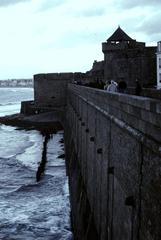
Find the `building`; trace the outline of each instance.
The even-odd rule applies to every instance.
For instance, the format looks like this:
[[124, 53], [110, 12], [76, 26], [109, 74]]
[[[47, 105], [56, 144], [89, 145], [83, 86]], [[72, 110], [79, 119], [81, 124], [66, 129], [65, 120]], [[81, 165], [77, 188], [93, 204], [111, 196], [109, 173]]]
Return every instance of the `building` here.
[[96, 59], [93, 63], [93, 65], [91, 71], [90, 71], [92, 76], [92, 80], [97, 81], [98, 79], [100, 80], [104, 80], [104, 61], [96, 61]]
[[159, 41], [157, 45], [157, 88], [161, 88], [161, 41]]
[[[34, 76], [34, 92], [35, 102], [36, 106], [41, 107], [45, 107], [50, 108], [55, 107], [59, 107], [61, 101], [61, 106], [66, 103], [66, 93], [65, 91], [67, 83], [71, 82], [79, 84], [91, 86], [92, 87], [103, 88], [104, 82], [107, 80], [114, 80], [119, 83], [121, 81], [125, 81], [128, 87], [134, 87], [137, 78], [142, 86], [143, 87], [148, 87], [156, 85], [156, 47], [146, 47], [144, 42], [138, 42], [130, 37], [119, 27], [118, 28], [107, 40], [108, 41], [102, 43], [102, 50], [104, 54], [104, 61], [94, 61], [93, 66], [91, 70], [85, 73], [78, 72], [72, 73], [58, 73], [42, 74], [38, 74]], [[62, 86], [61, 88], [57, 87], [60, 85]], [[62, 100], [62, 95], [64, 97]]]
[[89, 75], [93, 81], [99, 80], [103, 80], [105, 82], [112, 79], [116, 81], [116, 82], [125, 81], [128, 87], [135, 87], [136, 78], [144, 88], [153, 87], [157, 85], [156, 76], [156, 55], [157, 47], [146, 46], [144, 42], [138, 42], [134, 39], [128, 36], [119, 26], [114, 33], [107, 39], [107, 41], [102, 43], [102, 51], [104, 54], [104, 61], [94, 61], [92, 68], [88, 73], [88, 77]]
[[95, 61], [92, 68], [90, 72], [93, 76], [93, 80], [96, 77], [102, 79], [102, 75], [104, 80], [104, 81], [114, 79], [116, 82], [125, 81], [129, 87], [134, 87], [137, 78], [143, 87], [151, 87], [156, 85], [156, 47], [146, 47], [144, 42], [138, 42], [130, 37], [119, 27], [118, 28], [107, 40], [107, 41], [102, 43], [102, 51], [104, 54], [104, 60], [100, 62]]
[[33, 87], [33, 79], [9, 79], [7, 80], [0, 80], [0, 87]]
[[144, 42], [138, 42], [130, 37], [119, 27], [118, 27], [116, 31], [107, 39], [107, 41], [102, 43], [102, 50], [104, 54], [104, 76], [105, 80], [110, 80], [112, 79], [118, 82], [121, 81], [125, 81], [128, 86], [135, 86], [136, 79], [138, 79], [143, 87], [150, 87], [156, 85], [156, 57], [155, 55], [156, 51], [156, 47], [146, 47]]

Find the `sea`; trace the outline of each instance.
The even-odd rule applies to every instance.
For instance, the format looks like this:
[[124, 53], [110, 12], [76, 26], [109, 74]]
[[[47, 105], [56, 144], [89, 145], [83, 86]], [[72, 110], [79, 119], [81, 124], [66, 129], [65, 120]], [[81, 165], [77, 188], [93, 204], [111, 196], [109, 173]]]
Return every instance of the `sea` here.
[[[64, 154], [63, 131], [60, 131], [47, 137], [43, 135], [38, 130], [26, 130], [0, 124], [0, 239], [7, 240], [69, 240], [73, 239], [70, 223], [70, 207], [69, 198], [68, 179], [66, 175], [65, 162], [63, 158]], [[0, 88], [0, 116], [4, 116], [20, 112], [20, 105], [21, 101], [29, 100], [33, 99], [33, 88]], [[38, 180], [37, 176], [38, 170], [42, 164], [44, 156], [45, 151], [45, 159], [44, 170]]]

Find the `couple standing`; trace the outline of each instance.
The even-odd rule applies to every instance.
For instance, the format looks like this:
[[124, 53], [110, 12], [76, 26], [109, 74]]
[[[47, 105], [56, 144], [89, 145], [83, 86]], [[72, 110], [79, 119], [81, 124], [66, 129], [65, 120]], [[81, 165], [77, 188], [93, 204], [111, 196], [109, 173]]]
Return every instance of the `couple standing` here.
[[125, 93], [127, 87], [126, 82], [122, 81], [119, 82], [119, 84], [113, 80], [109, 81], [108, 81], [105, 86], [104, 89], [105, 90], [112, 92], [116, 92]]

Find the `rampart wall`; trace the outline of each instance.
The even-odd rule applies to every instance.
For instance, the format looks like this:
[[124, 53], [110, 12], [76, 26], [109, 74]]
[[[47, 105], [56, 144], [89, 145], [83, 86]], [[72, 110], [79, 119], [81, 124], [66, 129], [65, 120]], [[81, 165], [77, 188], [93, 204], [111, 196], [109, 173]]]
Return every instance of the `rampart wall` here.
[[[71, 217], [75, 240], [160, 240], [161, 238], [161, 139], [161, 104], [160, 99], [156, 100], [151, 98], [117, 93], [109, 93], [103, 90], [85, 87], [78, 85], [69, 83], [73, 78], [74, 74], [40, 74], [35, 76], [34, 86], [35, 96], [35, 101], [27, 102], [23, 102], [21, 112], [26, 114], [30, 114], [48, 111], [61, 112], [65, 135], [65, 146], [67, 169], [67, 173], [69, 177], [70, 196], [72, 212]], [[155, 92], [149, 92], [156, 97]]]
[[45, 107], [54, 107], [56, 108], [61, 106], [62, 107], [66, 105], [67, 99], [66, 101], [67, 91], [67, 84], [73, 80], [74, 74], [72, 73], [49, 73], [47, 74], [40, 74], [34, 75], [34, 96], [35, 104], [36, 106]]
[[148, 98], [115, 93], [110, 93], [100, 90], [69, 84], [68, 89], [65, 128], [66, 159], [70, 185], [72, 212], [72, 222], [76, 240], [95, 239], [104, 240], [108, 239], [113, 240], [159, 240], [161, 237], [161, 156], [161, 105], [160, 101]]

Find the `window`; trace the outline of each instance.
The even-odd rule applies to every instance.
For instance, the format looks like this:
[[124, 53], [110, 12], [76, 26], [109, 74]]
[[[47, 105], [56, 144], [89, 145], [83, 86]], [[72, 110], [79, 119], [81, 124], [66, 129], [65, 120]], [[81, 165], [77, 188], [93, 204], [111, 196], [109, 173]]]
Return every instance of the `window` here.
[[159, 73], [159, 81], [161, 84], [161, 73]]
[[161, 68], [161, 58], [159, 58], [159, 68]]
[[161, 42], [158, 42], [158, 52], [161, 52]]

